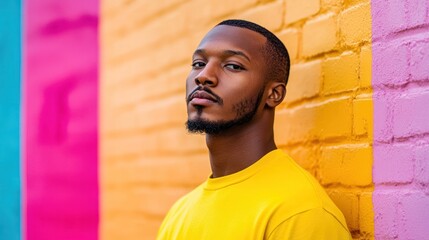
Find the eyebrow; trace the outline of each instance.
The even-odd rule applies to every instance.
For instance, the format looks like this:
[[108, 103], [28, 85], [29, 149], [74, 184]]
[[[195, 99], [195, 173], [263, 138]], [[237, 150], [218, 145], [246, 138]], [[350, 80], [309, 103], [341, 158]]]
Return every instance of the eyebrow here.
[[[244, 52], [236, 50], [226, 50], [222, 52], [222, 53], [227, 56], [234, 56], [236, 55], [244, 57], [247, 61], [251, 62], [250, 59]], [[202, 55], [206, 55], [206, 51], [203, 49], [197, 49], [194, 53], [193, 55], [199, 54]]]

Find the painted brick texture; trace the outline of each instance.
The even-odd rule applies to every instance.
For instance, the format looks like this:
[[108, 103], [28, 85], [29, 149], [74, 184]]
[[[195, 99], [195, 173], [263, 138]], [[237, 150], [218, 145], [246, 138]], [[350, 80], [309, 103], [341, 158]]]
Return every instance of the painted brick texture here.
[[[298, 0], [252, 1], [208, 1], [203, 4], [199, 1], [171, 0], [169, 4], [146, 1], [148, 6], [138, 1], [122, 1], [104, 0], [102, 7], [102, 22], [101, 117], [101, 184], [102, 198], [101, 235], [103, 239], [153, 239], [166, 212], [174, 201], [203, 181], [209, 175], [210, 171], [204, 137], [187, 134], [184, 128], [186, 113], [184, 98], [185, 79], [190, 67], [191, 54], [205, 33], [216, 23], [227, 18], [242, 18], [258, 22], [276, 33], [289, 49], [292, 65], [287, 97], [278, 109], [275, 123], [276, 143], [300, 164], [315, 175], [344, 213], [354, 239], [371, 239], [373, 235], [372, 190], [372, 114], [370, 14], [369, 1], [307, 0], [305, 4]], [[359, 31], [351, 31], [355, 26], [359, 26]]]
[[429, 213], [429, 194], [428, 187], [429, 165], [429, 115], [427, 111], [427, 103], [429, 99], [429, 8], [428, 1], [407, 0], [403, 1], [372, 1], [373, 33], [373, 62], [374, 110], [374, 167], [373, 172], [375, 188], [373, 195], [375, 218], [375, 239], [428, 239], [426, 219]]

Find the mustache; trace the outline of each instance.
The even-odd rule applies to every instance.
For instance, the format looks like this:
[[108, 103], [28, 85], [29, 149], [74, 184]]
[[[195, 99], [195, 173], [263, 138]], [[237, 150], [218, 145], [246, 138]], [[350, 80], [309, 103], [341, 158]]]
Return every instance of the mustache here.
[[208, 93], [213, 96], [220, 105], [223, 105], [223, 99], [213, 92], [210, 88], [203, 86], [198, 86], [186, 97], [186, 101], [188, 104], [191, 100], [192, 95], [197, 91], [204, 91]]

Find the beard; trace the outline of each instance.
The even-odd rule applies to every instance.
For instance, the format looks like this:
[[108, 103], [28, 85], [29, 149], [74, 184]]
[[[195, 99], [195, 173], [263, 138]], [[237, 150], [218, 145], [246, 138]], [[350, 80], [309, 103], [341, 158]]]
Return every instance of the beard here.
[[[201, 118], [200, 117], [194, 120], [188, 120], [186, 123], [186, 127], [189, 133], [195, 133], [218, 134], [237, 126], [245, 124], [251, 121], [254, 117], [261, 102], [265, 87], [260, 90], [256, 98], [246, 99], [243, 100], [237, 104], [232, 107], [236, 114], [235, 118], [231, 120], [227, 120], [211, 121]], [[199, 117], [203, 110], [201, 107], [197, 110]]]

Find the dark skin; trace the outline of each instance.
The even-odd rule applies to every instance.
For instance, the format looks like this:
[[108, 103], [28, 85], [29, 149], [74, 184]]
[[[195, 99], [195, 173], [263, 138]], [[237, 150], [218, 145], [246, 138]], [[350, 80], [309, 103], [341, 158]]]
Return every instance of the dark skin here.
[[279, 79], [268, 79], [269, 62], [264, 55], [263, 48], [267, 41], [265, 37], [256, 32], [244, 28], [223, 25], [214, 27], [204, 38], [193, 55], [193, 68], [187, 79], [187, 96], [200, 85], [210, 89], [215, 95], [222, 99], [222, 102], [216, 100], [214, 96], [204, 91], [200, 91], [188, 104], [188, 119], [203, 119], [209, 121], [228, 121], [238, 117], [244, 106], [251, 104], [253, 109], [256, 97], [263, 88], [263, 94], [255, 115], [249, 122], [228, 129], [217, 134], [206, 134], [206, 142], [209, 152], [213, 178], [229, 175], [247, 168], [269, 152], [277, 148], [274, 139], [273, 127], [275, 107], [281, 103], [285, 95], [285, 83]]

